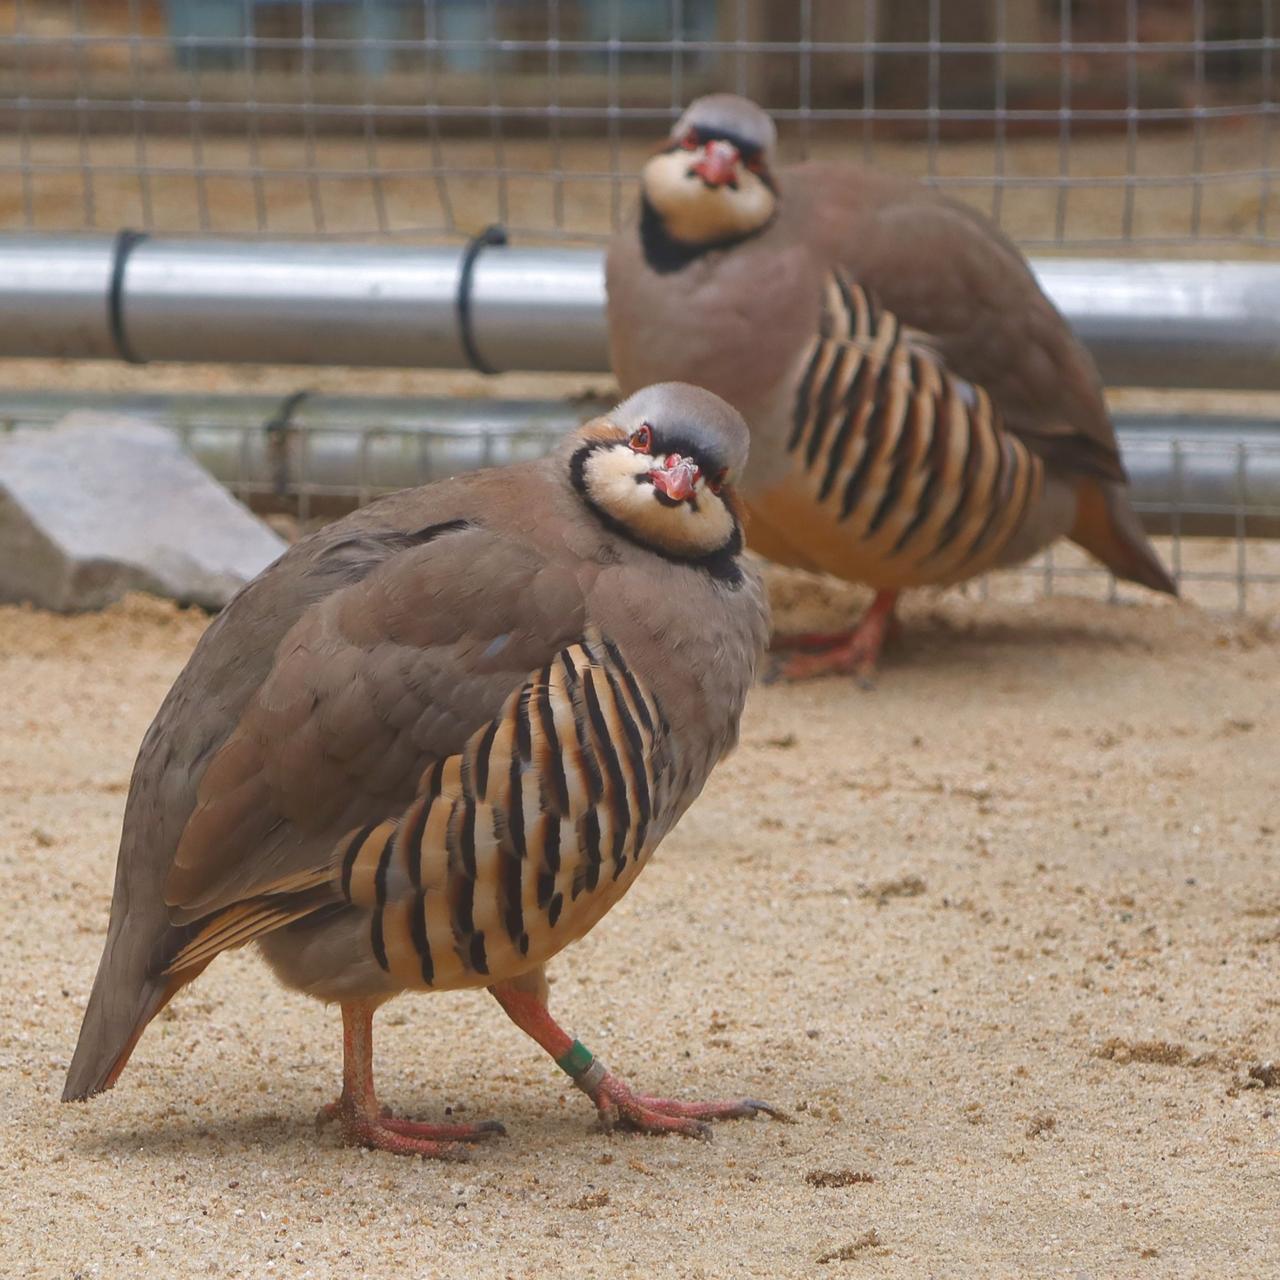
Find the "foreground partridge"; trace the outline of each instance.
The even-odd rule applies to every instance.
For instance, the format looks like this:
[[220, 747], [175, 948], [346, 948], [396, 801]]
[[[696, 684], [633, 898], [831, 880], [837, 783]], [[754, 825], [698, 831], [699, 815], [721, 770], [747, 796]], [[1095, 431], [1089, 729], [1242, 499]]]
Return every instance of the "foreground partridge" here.
[[694, 102], [644, 169], [639, 214], [614, 237], [606, 260], [611, 356], [624, 392], [663, 377], [696, 382], [731, 401], [752, 428], [751, 459], [742, 483], [751, 547], [777, 562], [872, 585], [877, 598], [858, 628], [820, 654], [798, 657], [786, 668], [793, 676], [873, 669], [902, 588], [950, 584], [1029, 557], [1062, 535], [1072, 539], [1121, 577], [1173, 595], [1177, 590], [1139, 526], [1095, 367], [1016, 249], [980, 214], [916, 182], [846, 165], [808, 164], [775, 171], [773, 122], [744, 98], [717, 94]]
[[604, 1121], [702, 1136], [708, 1119], [769, 1110], [755, 1102], [685, 1103], [637, 1095], [556, 1024], [548, 1010], [543, 965], [614, 906], [736, 740], [739, 716], [768, 633], [760, 582], [741, 558], [742, 536], [731, 486], [746, 462], [747, 427], [723, 401], [693, 386], [651, 386], [576, 433], [545, 461], [473, 474], [390, 496], [299, 542], [235, 598], [205, 634], [144, 737], [128, 796], [107, 942], [63, 1095], [80, 1100], [113, 1085], [145, 1027], [168, 1000], [222, 951], [254, 940], [283, 983], [342, 1007], [345, 1075], [341, 1097], [327, 1109], [350, 1142], [407, 1154], [448, 1155], [500, 1125], [423, 1125], [386, 1116], [375, 1101], [371, 1063], [371, 1018], [378, 1005], [402, 991], [488, 987], [506, 1012], [592, 1097]]

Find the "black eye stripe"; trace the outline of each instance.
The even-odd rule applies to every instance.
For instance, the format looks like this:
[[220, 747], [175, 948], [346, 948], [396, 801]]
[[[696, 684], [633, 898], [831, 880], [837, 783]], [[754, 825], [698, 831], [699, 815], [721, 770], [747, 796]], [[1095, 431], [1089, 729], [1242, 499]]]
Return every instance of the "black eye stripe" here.
[[749, 163], [761, 158], [763, 147], [727, 130], [693, 126], [692, 131], [699, 144], [704, 146], [713, 141], [724, 141], [735, 147], [744, 162]]
[[750, 165], [760, 162], [763, 158], [764, 148], [737, 135], [723, 131], [699, 129], [695, 127], [679, 137], [671, 140], [665, 150], [666, 154], [674, 154], [686, 149], [685, 139], [692, 135], [697, 146], [705, 146], [714, 141], [722, 141], [730, 143], [738, 152], [743, 164]]

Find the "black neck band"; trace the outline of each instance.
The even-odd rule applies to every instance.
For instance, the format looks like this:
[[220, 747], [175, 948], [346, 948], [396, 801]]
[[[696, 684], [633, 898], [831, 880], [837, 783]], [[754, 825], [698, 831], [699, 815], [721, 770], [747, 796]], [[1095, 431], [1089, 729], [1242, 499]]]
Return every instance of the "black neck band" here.
[[707, 572], [711, 577], [731, 587], [739, 586], [743, 577], [738, 557], [744, 547], [740, 524], [735, 519], [733, 532], [728, 542], [716, 551], [697, 557], [681, 556], [658, 545], [640, 538], [626, 525], [599, 506], [590, 495], [586, 484], [585, 469], [587, 457], [601, 445], [589, 443], [576, 450], [570, 461], [570, 477], [572, 485], [590, 511], [608, 531], [649, 552], [677, 565], [684, 565]]

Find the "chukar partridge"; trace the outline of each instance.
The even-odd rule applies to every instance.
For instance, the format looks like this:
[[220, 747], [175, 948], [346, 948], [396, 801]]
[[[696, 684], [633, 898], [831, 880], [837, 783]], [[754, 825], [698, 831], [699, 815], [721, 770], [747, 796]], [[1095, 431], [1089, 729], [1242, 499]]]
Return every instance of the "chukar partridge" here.
[[768, 634], [767, 608], [759, 580], [745, 562], [733, 484], [746, 462], [748, 435], [741, 417], [718, 398], [694, 386], [652, 386], [569, 437], [555, 455], [536, 463], [468, 475], [387, 497], [299, 542], [235, 598], [204, 635], [143, 740], [128, 796], [107, 940], [63, 1096], [82, 1100], [113, 1085], [151, 1018], [222, 951], [254, 940], [283, 983], [342, 1008], [345, 1074], [340, 1098], [327, 1109], [350, 1142], [402, 1153], [451, 1154], [500, 1125], [423, 1125], [383, 1115], [375, 1101], [370, 1022], [377, 1006], [400, 992], [483, 987], [594, 1101], [602, 1116], [640, 1129], [703, 1135], [706, 1120], [769, 1110], [757, 1102], [686, 1103], [636, 1095], [551, 1018], [543, 965], [563, 947], [586, 933], [620, 898], [736, 740], [740, 713]]
[[718, 94], [693, 102], [643, 169], [639, 212], [613, 239], [606, 264], [612, 365], [625, 393], [656, 379], [678, 378], [712, 389], [742, 411], [752, 432], [751, 458], [741, 485], [751, 546], [775, 561], [872, 585], [877, 597], [859, 626], [822, 653], [798, 657], [784, 669], [794, 676], [873, 669], [902, 588], [956, 582], [1027, 558], [1063, 535], [1081, 545], [1119, 576], [1174, 595], [1177, 591], [1138, 523], [1095, 366], [1011, 243], [981, 215], [919, 183], [847, 165], [810, 163], [775, 171], [773, 122], [755, 103]]

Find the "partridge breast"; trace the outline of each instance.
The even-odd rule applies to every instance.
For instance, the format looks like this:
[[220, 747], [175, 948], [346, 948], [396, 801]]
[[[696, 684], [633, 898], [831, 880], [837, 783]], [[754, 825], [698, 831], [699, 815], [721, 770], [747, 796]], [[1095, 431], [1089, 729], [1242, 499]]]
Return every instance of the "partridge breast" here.
[[1017, 534], [1046, 494], [1044, 461], [1006, 427], [987, 393], [950, 372], [921, 334], [906, 327], [868, 291], [834, 271], [828, 278], [821, 326], [796, 369], [792, 417], [786, 445], [787, 465], [776, 483], [752, 495], [753, 545], [771, 558], [889, 589], [961, 581], [1002, 562]]

